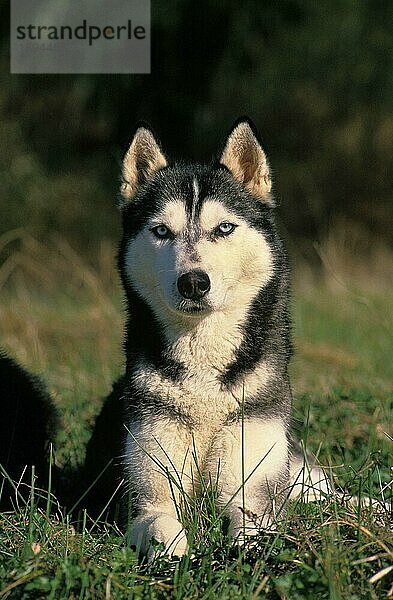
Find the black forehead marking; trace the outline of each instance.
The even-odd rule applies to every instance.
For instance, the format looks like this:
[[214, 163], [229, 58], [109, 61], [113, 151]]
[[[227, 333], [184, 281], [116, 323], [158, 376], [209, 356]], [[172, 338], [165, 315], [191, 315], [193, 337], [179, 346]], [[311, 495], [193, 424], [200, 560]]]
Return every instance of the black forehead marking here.
[[[185, 191], [184, 198], [186, 212], [188, 220], [194, 220], [198, 219], [200, 210], [197, 205], [199, 202], [199, 184], [196, 177], [194, 173], [190, 173], [189, 177], [187, 179], [187, 190]], [[197, 197], [195, 194], [195, 185], [194, 181], [198, 187]]]
[[201, 173], [204, 170], [202, 166], [196, 165], [189, 165], [180, 169], [177, 175], [182, 202], [184, 202], [187, 218], [195, 223], [199, 220], [200, 214], [204, 199], [205, 199], [203, 186], [201, 184]]
[[[235, 213], [253, 227], [269, 236], [274, 230], [273, 209], [268, 206], [248, 193], [242, 185], [235, 180], [228, 170], [212, 165], [186, 164], [179, 163], [160, 170], [147, 182], [141, 187], [136, 196], [123, 210], [123, 225], [125, 233], [132, 236], [137, 234], [146, 224], [149, 219], [164, 208], [167, 202], [178, 199], [184, 202], [187, 216], [194, 212], [197, 221], [205, 199], [215, 200], [221, 203], [229, 210]], [[193, 182], [195, 178], [198, 185], [198, 197], [194, 207], [194, 191]]]

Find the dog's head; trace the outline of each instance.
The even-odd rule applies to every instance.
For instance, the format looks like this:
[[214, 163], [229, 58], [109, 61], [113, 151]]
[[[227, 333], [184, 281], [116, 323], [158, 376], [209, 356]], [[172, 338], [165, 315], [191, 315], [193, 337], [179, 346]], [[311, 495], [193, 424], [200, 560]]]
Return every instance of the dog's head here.
[[271, 182], [268, 163], [253, 126], [248, 119], [242, 119], [235, 124], [226, 141], [219, 161], [210, 166], [177, 164], [169, 165], [151, 130], [144, 125], [138, 128], [124, 159], [121, 193], [124, 233], [120, 261], [124, 285], [138, 294], [162, 319], [200, 319], [213, 312], [235, 310], [247, 306], [270, 279], [274, 271], [274, 248], [277, 242], [272, 216]]

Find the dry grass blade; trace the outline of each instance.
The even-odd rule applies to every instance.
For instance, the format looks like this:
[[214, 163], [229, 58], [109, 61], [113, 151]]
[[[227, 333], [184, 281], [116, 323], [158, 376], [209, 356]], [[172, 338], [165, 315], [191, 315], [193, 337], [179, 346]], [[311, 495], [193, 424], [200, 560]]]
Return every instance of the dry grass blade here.
[[256, 600], [258, 597], [260, 593], [265, 587], [269, 579], [269, 575], [265, 575], [257, 587], [254, 593], [253, 592], [252, 600]]
[[377, 582], [383, 578], [390, 573], [393, 569], [393, 565], [392, 565], [382, 569], [370, 578], [369, 577], [369, 582], [373, 584]]

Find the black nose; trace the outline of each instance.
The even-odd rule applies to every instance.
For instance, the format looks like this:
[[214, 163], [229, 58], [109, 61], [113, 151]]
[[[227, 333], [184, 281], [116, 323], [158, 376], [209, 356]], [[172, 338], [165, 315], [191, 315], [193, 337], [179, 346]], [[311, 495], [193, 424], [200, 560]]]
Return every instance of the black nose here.
[[180, 276], [177, 281], [177, 286], [180, 293], [185, 299], [198, 300], [205, 296], [210, 289], [210, 280], [208, 274], [200, 270], [193, 270]]

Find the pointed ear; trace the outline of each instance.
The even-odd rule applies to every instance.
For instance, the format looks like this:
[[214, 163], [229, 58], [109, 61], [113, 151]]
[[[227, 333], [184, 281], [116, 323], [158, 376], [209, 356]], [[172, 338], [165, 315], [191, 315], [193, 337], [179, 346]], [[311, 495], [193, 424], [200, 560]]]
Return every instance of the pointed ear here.
[[275, 205], [270, 194], [271, 188], [271, 181], [268, 163], [266, 156], [257, 138], [254, 127], [250, 120], [246, 119], [241, 119], [234, 125], [232, 130], [227, 139], [220, 161], [245, 188], [252, 194], [271, 206]]
[[132, 199], [141, 185], [158, 170], [168, 165], [167, 162], [153, 134], [149, 128], [145, 126], [140, 126], [136, 131], [130, 146], [123, 160], [121, 193], [122, 197], [126, 202]]

